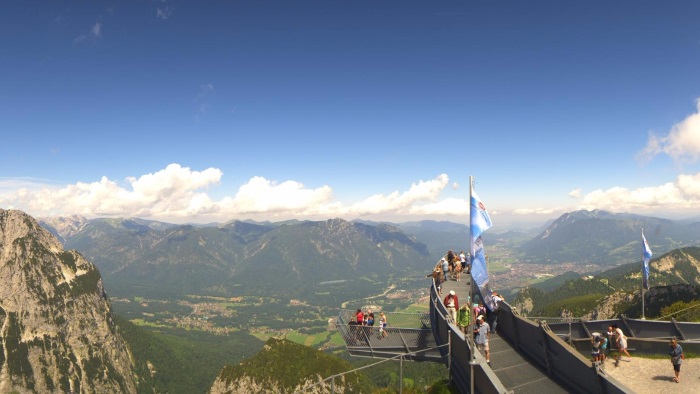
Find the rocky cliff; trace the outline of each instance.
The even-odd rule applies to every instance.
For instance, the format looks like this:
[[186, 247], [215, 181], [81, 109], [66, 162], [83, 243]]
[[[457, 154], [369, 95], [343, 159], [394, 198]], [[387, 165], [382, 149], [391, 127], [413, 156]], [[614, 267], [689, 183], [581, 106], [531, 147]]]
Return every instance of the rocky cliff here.
[[128, 348], [118, 333], [111, 316], [111, 307], [103, 289], [101, 277], [95, 266], [74, 251], [65, 251], [59, 241], [28, 215], [20, 211], [0, 209], [0, 392], [37, 393], [68, 392], [93, 393], [132, 393], [136, 391], [132, 362]]

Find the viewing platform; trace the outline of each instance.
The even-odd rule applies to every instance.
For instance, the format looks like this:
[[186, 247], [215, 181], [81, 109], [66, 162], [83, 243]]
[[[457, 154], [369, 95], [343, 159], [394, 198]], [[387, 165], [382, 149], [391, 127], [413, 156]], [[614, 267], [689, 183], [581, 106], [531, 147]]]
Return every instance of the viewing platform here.
[[[471, 301], [471, 276], [463, 274], [461, 281], [450, 280], [444, 283], [440, 294], [431, 279], [429, 313], [410, 313], [384, 312], [388, 322], [386, 339], [380, 336], [378, 326], [359, 326], [351, 324], [356, 311], [342, 310], [335, 324], [352, 356], [388, 358], [404, 355], [407, 360], [441, 362], [449, 368], [451, 382], [462, 392], [497, 393], [630, 393], [629, 389], [594, 365], [588, 357], [591, 333], [607, 331], [608, 325], [617, 324], [628, 336], [629, 348], [640, 352], [666, 354], [669, 338], [676, 336], [686, 351], [700, 352], [700, 324], [630, 319], [623, 316], [619, 319], [592, 321], [551, 319], [539, 318], [528, 319], [520, 316], [505, 302], [500, 303], [496, 333], [490, 336], [490, 364], [478, 350], [472, 348], [472, 343], [449, 318], [443, 300], [450, 290], [455, 291], [460, 306]], [[378, 321], [378, 310], [374, 317]]]

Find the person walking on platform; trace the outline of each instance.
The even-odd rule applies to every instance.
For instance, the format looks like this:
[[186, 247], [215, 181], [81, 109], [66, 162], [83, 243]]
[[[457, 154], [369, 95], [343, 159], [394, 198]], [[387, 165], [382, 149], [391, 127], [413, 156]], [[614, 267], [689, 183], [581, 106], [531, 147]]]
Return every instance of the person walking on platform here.
[[471, 312], [468, 305], [464, 305], [458, 310], [457, 320], [457, 324], [462, 332], [465, 334], [465, 339], [468, 332], [468, 328], [470, 323]]
[[449, 294], [444, 298], [444, 304], [451, 318], [451, 322], [456, 323], [457, 321], [457, 310], [459, 307], [458, 302], [458, 298], [454, 290], [450, 290]]
[[671, 357], [671, 361], [673, 365], [675, 376], [674, 381], [679, 384], [681, 365], [684, 358], [683, 350], [681, 346], [677, 342], [677, 340], [674, 336], [669, 343], [669, 354]]
[[622, 355], [623, 353], [627, 355], [627, 362], [631, 361], [631, 356], [627, 349], [627, 337], [623, 333], [621, 329], [617, 327], [617, 324], [614, 324], [611, 326], [614, 331], [614, 333], [618, 347], [618, 355], [617, 360], [622, 359]]
[[487, 362], [490, 364], [489, 340], [490, 338], [490, 329], [489, 324], [484, 321], [484, 315], [479, 315], [476, 321], [477, 327], [475, 330], [476, 337], [475, 341], [478, 350], [482, 351]]

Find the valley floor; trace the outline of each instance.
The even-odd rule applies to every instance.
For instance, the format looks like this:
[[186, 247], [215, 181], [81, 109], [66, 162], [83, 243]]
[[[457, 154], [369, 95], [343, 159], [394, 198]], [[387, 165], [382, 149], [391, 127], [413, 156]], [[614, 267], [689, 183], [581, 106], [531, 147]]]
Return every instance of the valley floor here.
[[631, 362], [621, 361], [616, 368], [613, 361], [607, 360], [605, 367], [605, 372], [631, 389], [634, 393], [643, 394], [654, 394], [666, 392], [681, 393], [700, 393], [700, 359], [696, 358], [684, 360], [681, 370], [680, 383], [673, 382], [674, 372], [670, 359], [652, 359], [637, 357], [633, 357]]

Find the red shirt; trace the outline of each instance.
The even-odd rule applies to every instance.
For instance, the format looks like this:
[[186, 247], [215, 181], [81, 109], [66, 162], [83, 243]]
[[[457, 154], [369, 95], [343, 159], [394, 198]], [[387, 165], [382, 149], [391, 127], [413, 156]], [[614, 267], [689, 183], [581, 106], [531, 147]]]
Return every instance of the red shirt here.
[[458, 299], [457, 295], [451, 296], [453, 295], [447, 295], [444, 300], [444, 303], [446, 307], [448, 307], [450, 302], [450, 298], [453, 298], [454, 306], [457, 310], [458, 308], [459, 310]]
[[357, 324], [363, 324], [364, 314], [363, 312], [359, 312], [356, 314], [356, 318]]

